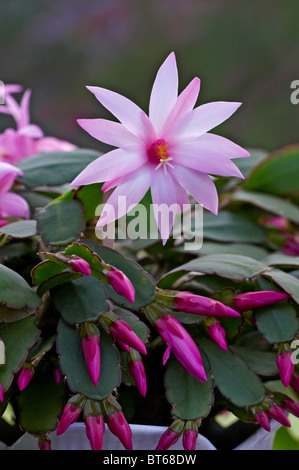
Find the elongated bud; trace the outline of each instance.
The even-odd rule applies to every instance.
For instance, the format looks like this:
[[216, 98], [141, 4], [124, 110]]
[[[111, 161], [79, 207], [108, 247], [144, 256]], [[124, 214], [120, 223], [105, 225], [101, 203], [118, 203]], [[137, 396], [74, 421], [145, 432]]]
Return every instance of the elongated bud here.
[[18, 386], [20, 390], [21, 391], [26, 388], [29, 384], [34, 374], [34, 370], [31, 364], [24, 364], [21, 369], [18, 375], [17, 382]]
[[59, 385], [62, 381], [64, 377], [62, 373], [61, 368], [58, 366], [57, 365], [54, 369], [53, 373], [55, 382]]
[[103, 437], [105, 429], [105, 427], [103, 415], [96, 415], [92, 416], [87, 416], [85, 419], [86, 430], [86, 434], [90, 442], [92, 450], [102, 450], [103, 442]]
[[208, 334], [211, 339], [222, 349], [226, 351], [227, 349], [227, 344], [225, 338], [226, 334], [225, 331], [219, 322], [216, 322], [218, 321], [208, 324], [207, 329]]
[[110, 334], [111, 334], [115, 337], [116, 341], [120, 340], [121, 343], [124, 343], [136, 350], [142, 354], [146, 355], [147, 353], [146, 347], [139, 337], [135, 334], [131, 328], [128, 323], [121, 319], [117, 319], [111, 323], [109, 330]]
[[286, 397], [282, 403], [282, 407], [288, 412], [299, 418], [299, 404], [289, 397]]
[[51, 441], [47, 436], [43, 435], [38, 437], [38, 444], [39, 450], [52, 450], [51, 445]]
[[130, 373], [134, 379], [139, 390], [142, 396], [146, 397], [147, 387], [147, 383], [145, 371], [141, 358], [138, 352], [131, 350], [129, 355], [128, 362], [128, 368]]
[[180, 437], [183, 431], [184, 427], [184, 423], [180, 420], [176, 420], [170, 425], [162, 435], [156, 447], [156, 450], [166, 450], [168, 449], [176, 443]]
[[4, 400], [4, 389], [2, 384], [0, 382], [0, 402], [3, 402]]
[[270, 422], [268, 414], [267, 415], [266, 411], [258, 411], [258, 412], [254, 414], [254, 418], [259, 425], [267, 431], [270, 432], [271, 428], [270, 427]]
[[70, 425], [76, 421], [80, 415], [82, 411], [85, 402], [85, 398], [79, 395], [75, 395], [77, 396], [72, 397], [69, 401], [65, 406], [62, 413], [57, 429], [57, 435], [60, 435], [66, 431]]
[[98, 329], [95, 325], [91, 324], [86, 324], [81, 327], [81, 346], [85, 359], [88, 371], [94, 385], [96, 386], [98, 383], [100, 375], [101, 354], [100, 345], [100, 334]]
[[291, 379], [290, 384], [294, 391], [298, 394], [299, 394], [299, 375], [297, 374], [293, 374]]
[[198, 432], [194, 430], [185, 430], [183, 433], [183, 446], [185, 450], [195, 450], [196, 446], [197, 436], [198, 438]]
[[106, 266], [103, 272], [106, 276], [111, 286], [117, 294], [121, 295], [126, 298], [129, 302], [133, 303], [135, 300], [135, 289], [128, 277], [121, 271], [114, 267]]
[[269, 416], [284, 426], [289, 427], [291, 427], [291, 424], [288, 418], [282, 408], [281, 408], [277, 405], [274, 403], [268, 410], [268, 412]]
[[292, 355], [290, 352], [282, 351], [282, 352], [278, 354], [276, 358], [276, 362], [279, 372], [281, 381], [285, 387], [288, 387], [291, 381], [292, 376], [294, 372], [294, 364], [292, 360]]
[[74, 257], [74, 258], [70, 260], [69, 264], [73, 271], [78, 272], [84, 275], [91, 275], [91, 271], [88, 262], [83, 259], [79, 257]]
[[132, 439], [132, 432], [130, 427], [122, 411], [118, 410], [117, 411], [106, 416], [105, 420], [110, 431], [120, 440], [123, 445], [127, 450], [133, 450]]
[[250, 292], [242, 294], [236, 295], [233, 300], [234, 307], [239, 311], [242, 312], [253, 309], [258, 308], [272, 304], [274, 304], [287, 299], [290, 297], [288, 294], [274, 291], [262, 291], [258, 292]]
[[174, 310], [199, 315], [207, 316], [220, 317], [240, 317], [240, 314], [231, 308], [218, 301], [217, 300], [187, 292], [178, 291], [174, 297]]

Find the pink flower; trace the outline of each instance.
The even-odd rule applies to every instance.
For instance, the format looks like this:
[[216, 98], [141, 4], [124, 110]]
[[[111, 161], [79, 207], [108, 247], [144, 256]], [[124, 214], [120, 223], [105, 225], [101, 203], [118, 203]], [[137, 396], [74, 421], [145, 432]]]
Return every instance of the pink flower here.
[[101, 353], [100, 348], [100, 337], [97, 335], [86, 334], [86, 335], [81, 341], [81, 345], [84, 355], [88, 371], [94, 385], [96, 386], [99, 380], [100, 374]]
[[170, 428], [168, 428], [162, 435], [156, 447], [156, 450], [165, 450], [169, 449], [169, 447], [173, 446], [178, 440], [180, 436], [181, 435]]
[[238, 310], [242, 312], [256, 308], [262, 307], [267, 305], [274, 304], [287, 299], [290, 297], [288, 294], [274, 291], [261, 291], [259, 292], [251, 292], [240, 294], [235, 296], [233, 301], [234, 303], [234, 307]]
[[77, 420], [81, 413], [82, 409], [74, 403], [67, 403], [64, 408], [57, 428], [57, 435], [60, 435], [66, 431], [69, 426]]
[[291, 379], [290, 384], [294, 391], [298, 394], [299, 394], [299, 375], [297, 374], [293, 374], [292, 378]]
[[[117, 93], [98, 87], [87, 87], [95, 96], [120, 122], [114, 122], [103, 119], [78, 119], [79, 125], [91, 135], [101, 141], [117, 148], [100, 157], [85, 168], [72, 182], [72, 186], [83, 185], [104, 181], [103, 191], [116, 188], [110, 196], [98, 222], [99, 226], [105, 225], [123, 216], [141, 200], [150, 187], [155, 216], [164, 244], [168, 238], [175, 218], [170, 216], [167, 221], [160, 220], [157, 209], [160, 204], [175, 205], [177, 211], [185, 209], [189, 202], [186, 191], [192, 195], [195, 200], [214, 213], [218, 212], [218, 197], [216, 188], [209, 175], [233, 176], [244, 177], [230, 159], [249, 156], [248, 152], [232, 142], [222, 137], [207, 132], [230, 117], [239, 107], [241, 103], [217, 102], [205, 104], [194, 108], [199, 92], [200, 80], [195, 77], [178, 97], [178, 75], [175, 54], [171, 53], [159, 69], [151, 93], [149, 107], [149, 117], [133, 102]], [[119, 209], [118, 200], [120, 196], [126, 196], [126, 203]]]
[[144, 366], [141, 359], [136, 359], [138, 360], [133, 360], [129, 361], [128, 366], [129, 371], [132, 376], [133, 377], [140, 392], [142, 396], [146, 397], [147, 387], [147, 383], [145, 371]]
[[201, 356], [197, 346], [189, 334], [181, 324], [175, 317], [166, 314], [161, 316], [156, 322], [155, 325], [162, 339], [168, 347], [163, 357], [164, 366], [169, 357], [171, 352], [180, 363], [182, 367], [192, 374], [195, 378], [201, 382], [206, 381], [207, 379], [203, 365]]
[[84, 418], [86, 429], [86, 434], [90, 442], [92, 450], [102, 450], [103, 443], [103, 439], [105, 428], [104, 419], [102, 415], [91, 415]]
[[131, 429], [122, 412], [123, 411], [117, 411], [106, 416], [105, 420], [109, 429], [113, 434], [117, 436], [123, 445], [127, 450], [133, 450], [132, 439], [132, 433]]
[[198, 438], [198, 432], [194, 430], [190, 429], [186, 429], [183, 433], [183, 444], [184, 450], [195, 450], [196, 446], [197, 436]]
[[34, 375], [34, 371], [31, 365], [26, 365], [28, 366], [23, 366], [18, 375], [17, 382], [18, 386], [20, 390], [21, 391], [27, 387], [32, 379]]
[[266, 411], [259, 411], [253, 415], [257, 423], [267, 431], [270, 432], [270, 421]]
[[291, 424], [285, 413], [282, 408], [281, 408], [277, 405], [274, 403], [268, 410], [268, 414], [271, 418], [275, 420], [284, 426], [289, 427], [291, 427]]
[[219, 322], [210, 323], [207, 327], [208, 334], [211, 339], [222, 349], [226, 351], [227, 350], [227, 346], [225, 338], [226, 334], [225, 331]]
[[39, 450], [52, 450], [51, 445], [51, 440], [45, 436], [41, 436], [38, 440], [38, 444]]
[[281, 353], [276, 356], [276, 363], [279, 370], [280, 378], [284, 386], [287, 387], [289, 386], [295, 368], [294, 364], [292, 360], [292, 353], [284, 351], [281, 352]]
[[108, 280], [110, 284], [117, 294], [124, 296], [129, 302], [133, 303], [135, 299], [135, 291], [134, 287], [131, 282], [125, 274], [121, 271], [114, 267], [109, 267], [109, 270], [105, 268], [105, 273]]
[[174, 301], [174, 305], [176, 310], [188, 313], [208, 316], [223, 317], [240, 317], [240, 314], [231, 308], [216, 300], [206, 297], [198, 295], [188, 292], [179, 291], [175, 296]]
[[23, 172], [13, 165], [0, 161], [0, 218], [2, 221], [1, 225], [5, 225], [6, 221], [4, 219], [11, 217], [12, 218], [23, 218], [28, 219], [30, 214], [28, 203], [22, 197], [17, 194], [10, 192], [10, 190], [17, 176], [23, 174]]
[[75, 257], [75, 258], [71, 260], [69, 264], [73, 271], [78, 272], [84, 275], [91, 275], [91, 271], [88, 262], [83, 259], [79, 257]]
[[142, 354], [146, 355], [147, 353], [146, 348], [144, 344], [141, 340], [134, 332], [131, 328], [128, 323], [121, 319], [117, 319], [111, 323], [109, 330], [110, 334], [115, 337], [116, 341], [120, 340], [120, 343], [123, 344], [123, 343], [135, 349]]
[[3, 402], [4, 400], [4, 389], [2, 384], [0, 382], [0, 402]]
[[299, 418], [299, 404], [289, 397], [287, 397], [283, 400], [282, 405], [282, 407], [288, 412]]
[[61, 370], [59, 366], [56, 366], [54, 369], [53, 373], [55, 382], [58, 384], [60, 384], [62, 381], [64, 376], [63, 375]]

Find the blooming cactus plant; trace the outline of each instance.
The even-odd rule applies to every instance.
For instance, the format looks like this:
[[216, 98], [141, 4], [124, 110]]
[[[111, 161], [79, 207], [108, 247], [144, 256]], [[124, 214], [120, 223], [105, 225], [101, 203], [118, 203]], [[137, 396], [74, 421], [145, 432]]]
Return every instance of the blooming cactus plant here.
[[[245, 425], [270, 431], [273, 419], [288, 429], [291, 415], [299, 416], [298, 360], [296, 353], [299, 327], [298, 316], [299, 293], [298, 257], [290, 251], [289, 241], [296, 239], [299, 223], [298, 199], [299, 147], [295, 145], [271, 154], [253, 151], [247, 160], [248, 152], [224, 138], [207, 132], [237, 110], [237, 104], [214, 103], [193, 109], [199, 89], [199, 80], [195, 79], [178, 97], [175, 56], [171, 54], [160, 69], [151, 94], [149, 118], [131, 102], [107, 90], [91, 88], [97, 98], [120, 119], [121, 124], [101, 120], [80, 120], [79, 124], [95, 137], [120, 148], [102, 156], [99, 152], [61, 144], [44, 151], [42, 136], [30, 123], [28, 111], [29, 93], [24, 94], [20, 104], [12, 96], [21, 89], [16, 86], [7, 87], [7, 100], [0, 110], [16, 120], [16, 129], [9, 132], [16, 152], [8, 153], [7, 129], [0, 136], [0, 211], [0, 338], [3, 354], [0, 365], [0, 413], [4, 413], [9, 402], [13, 407], [20, 430], [35, 435], [40, 449], [51, 450], [50, 431], [60, 436], [75, 421], [84, 422], [91, 449], [102, 450], [104, 433], [107, 428], [117, 436], [125, 449], [134, 447], [129, 423], [164, 425], [168, 428], [157, 444], [157, 450], [167, 449], [180, 439], [184, 449], [195, 449], [198, 432], [207, 432], [220, 412], [229, 411]], [[187, 250], [183, 238], [178, 241], [170, 236], [171, 223], [158, 239], [118, 239], [112, 248], [96, 236], [97, 209], [103, 202], [103, 192], [115, 187], [112, 197], [127, 194], [131, 205], [141, 199], [147, 209], [153, 201], [200, 203], [209, 210], [203, 212], [203, 244], [200, 250]], [[30, 140], [31, 150], [27, 155], [20, 143], [20, 136]], [[282, 166], [286, 176], [280, 178]], [[2, 208], [2, 197], [8, 202]]]

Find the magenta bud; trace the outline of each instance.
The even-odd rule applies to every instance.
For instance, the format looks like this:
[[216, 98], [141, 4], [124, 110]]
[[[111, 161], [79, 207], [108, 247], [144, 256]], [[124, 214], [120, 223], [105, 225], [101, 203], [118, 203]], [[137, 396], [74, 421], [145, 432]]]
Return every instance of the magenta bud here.
[[268, 416], [266, 412], [264, 411], [258, 411], [254, 416], [255, 419], [257, 423], [267, 431], [270, 432], [271, 428], [270, 427], [270, 421]]
[[137, 359], [139, 360], [129, 362], [128, 364], [128, 368], [131, 374], [134, 379], [139, 390], [142, 396], [146, 397], [147, 387], [147, 383], [145, 371], [143, 364], [141, 359]]
[[294, 372], [294, 364], [292, 360], [292, 354], [289, 352], [282, 351], [281, 353], [277, 355], [276, 359], [276, 363], [279, 371], [281, 381], [285, 387], [288, 387], [291, 381], [292, 376]]
[[282, 407], [288, 412], [299, 418], [299, 404], [289, 397], [288, 397], [283, 401], [282, 406]]
[[0, 384], [0, 402], [3, 402], [4, 400], [4, 389], [1, 383]]
[[180, 436], [180, 434], [176, 432], [169, 428], [163, 433], [163, 434], [160, 439], [156, 448], [156, 450], [165, 450], [169, 449], [169, 447], [173, 446], [178, 440]]
[[20, 390], [21, 391], [27, 387], [33, 377], [34, 373], [33, 368], [29, 365], [27, 366], [23, 366], [18, 375], [17, 382], [18, 386]]
[[77, 420], [82, 410], [74, 404], [72, 403], [67, 403], [64, 408], [57, 428], [57, 435], [60, 435], [66, 431], [69, 426]]
[[225, 331], [218, 321], [213, 323], [208, 325], [207, 329], [209, 337], [222, 349], [226, 351], [227, 350], [227, 346], [225, 338], [226, 334]]
[[291, 379], [290, 384], [294, 391], [298, 394], [299, 394], [299, 375], [295, 374], [293, 374]]
[[44, 436], [43, 436], [38, 439], [38, 444], [39, 450], [52, 450], [51, 446], [51, 442], [50, 439]]
[[110, 334], [114, 336], [116, 340], [126, 344], [136, 350], [142, 354], [146, 355], [147, 353], [146, 347], [139, 337], [134, 333], [129, 324], [121, 319], [117, 319], [111, 323], [109, 330]]
[[70, 262], [69, 263], [73, 271], [78, 272], [84, 275], [91, 275], [91, 272], [90, 267], [88, 262], [83, 259], [79, 257], [75, 257], [74, 259], [70, 260]]
[[123, 445], [127, 450], [133, 450], [132, 439], [132, 433], [131, 429], [122, 412], [123, 411], [117, 411], [107, 416], [106, 416], [105, 420], [110, 431], [115, 435], [116, 435]]
[[288, 418], [282, 408], [275, 404], [273, 404], [268, 410], [268, 412], [269, 416], [284, 426], [289, 427], [291, 427], [291, 424]]
[[135, 300], [135, 291], [134, 287], [128, 277], [121, 271], [113, 267], [112, 267], [105, 273], [108, 279], [109, 283], [116, 293], [126, 298], [129, 302], [133, 303]]
[[64, 376], [63, 375], [61, 370], [59, 366], [56, 366], [54, 369], [53, 373], [55, 382], [58, 384], [60, 384], [62, 381]]
[[183, 433], [183, 444], [184, 450], [195, 450], [196, 446], [197, 436], [198, 438], [198, 432], [190, 429], [191, 430], [185, 430]]
[[85, 359], [88, 371], [94, 385], [96, 386], [99, 380], [100, 374], [101, 353], [100, 348], [100, 337], [97, 335], [93, 335], [87, 334], [81, 341], [81, 347], [84, 354]]
[[182, 292], [178, 291], [174, 298], [174, 306], [177, 311], [181, 311], [187, 313], [202, 315], [206, 316], [221, 317], [240, 317], [240, 314], [231, 308], [225, 305], [219, 301], [202, 296], [193, 294], [189, 292]]
[[103, 443], [103, 439], [105, 428], [104, 419], [102, 415], [91, 415], [84, 418], [86, 429], [86, 434], [90, 442], [92, 450], [102, 450]]
[[238, 311], [242, 312], [253, 309], [262, 307], [267, 305], [274, 304], [287, 299], [290, 297], [288, 294], [274, 291], [262, 291], [258, 292], [250, 292], [242, 294], [236, 295], [233, 300], [234, 306]]

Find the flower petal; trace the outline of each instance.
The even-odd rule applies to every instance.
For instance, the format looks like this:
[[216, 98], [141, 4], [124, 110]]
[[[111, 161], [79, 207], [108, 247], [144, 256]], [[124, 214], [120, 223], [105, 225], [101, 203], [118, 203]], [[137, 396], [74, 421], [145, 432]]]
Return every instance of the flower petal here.
[[177, 121], [167, 134], [167, 139], [171, 138], [174, 141], [184, 141], [197, 138], [223, 122], [231, 116], [239, 107], [242, 103], [228, 102], [212, 102], [200, 106], [192, 110]]
[[178, 74], [175, 56], [176, 55], [172, 52], [167, 58], [159, 69], [156, 76], [151, 93], [149, 107], [149, 117], [157, 132], [159, 132], [163, 124], [173, 108], [176, 102], [178, 94]]
[[12, 186], [15, 180], [17, 175], [18, 175], [22, 176], [23, 174], [22, 170], [21, 170], [14, 165], [4, 162], [0, 162], [0, 194], [3, 194], [7, 192]]
[[112, 180], [134, 171], [147, 162], [148, 159], [144, 151], [141, 146], [136, 146], [125, 149], [115, 149], [101, 156], [87, 166], [75, 179], [69, 186], [77, 186]]
[[109, 145], [112, 145], [116, 147], [125, 147], [139, 142], [139, 139], [126, 128], [122, 124], [115, 122], [103, 119], [78, 119], [77, 123], [94, 138]]
[[211, 133], [206, 133], [198, 138], [196, 140], [202, 148], [209, 148], [216, 151], [220, 154], [226, 156], [231, 159], [234, 158], [238, 158], [249, 157], [250, 153], [246, 150], [235, 143], [224, 137]]
[[155, 133], [152, 125], [147, 115], [137, 105], [127, 98], [115, 92], [99, 87], [87, 86], [88, 90], [92, 92], [101, 103], [104, 106], [131, 132], [148, 144], [155, 139]]
[[12, 217], [28, 219], [30, 214], [29, 206], [26, 201], [22, 197], [17, 194], [13, 193], [0, 194], [0, 218]]
[[198, 203], [203, 205], [207, 209], [216, 214], [217, 214], [218, 210], [218, 196], [216, 188], [212, 180], [207, 174], [197, 171], [178, 165], [176, 165], [173, 173], [175, 177], [179, 184], [185, 188], [193, 197]]

